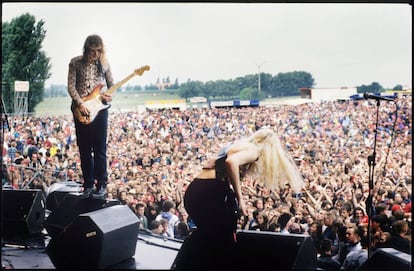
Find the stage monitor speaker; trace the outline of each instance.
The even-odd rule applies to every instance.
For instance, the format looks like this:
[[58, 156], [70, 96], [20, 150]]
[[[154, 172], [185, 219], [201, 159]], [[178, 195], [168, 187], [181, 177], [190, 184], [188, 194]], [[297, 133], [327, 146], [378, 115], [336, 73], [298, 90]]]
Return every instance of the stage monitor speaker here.
[[51, 185], [48, 190], [48, 195], [46, 199], [46, 209], [52, 212], [56, 209], [59, 204], [67, 197], [68, 193], [80, 193], [81, 191], [81, 184], [71, 181], [66, 181], [62, 182], [58, 182]]
[[83, 199], [79, 196], [82, 194], [67, 193], [65, 197], [62, 201], [56, 208], [53, 212], [50, 213], [44, 222], [44, 226], [50, 236], [53, 238], [63, 231], [81, 214], [90, 212], [116, 205], [120, 205], [120, 201], [116, 200], [95, 199], [91, 198]]
[[240, 257], [237, 261], [240, 265], [235, 269], [256, 270], [317, 270], [317, 250], [311, 237], [300, 234], [287, 234], [259, 231], [249, 231], [241, 231], [237, 232], [237, 256]]
[[45, 217], [45, 197], [42, 191], [38, 189], [26, 190], [13, 190], [5, 189], [2, 191], [3, 203], [2, 207], [3, 211], [3, 236], [4, 240], [21, 240], [41, 233], [43, 229], [43, 224]]
[[378, 248], [366, 262], [361, 266], [360, 271], [369, 271], [373, 270], [378, 271], [387, 271], [392, 270], [405, 271], [411, 270], [411, 255], [392, 248]]
[[139, 221], [135, 213], [127, 205], [118, 205], [79, 215], [69, 226], [66, 230], [62, 232], [56, 237], [51, 239], [46, 249], [49, 257], [56, 268], [75, 269], [99, 269], [106, 268], [131, 258], [135, 255], [139, 228], [138, 227]]

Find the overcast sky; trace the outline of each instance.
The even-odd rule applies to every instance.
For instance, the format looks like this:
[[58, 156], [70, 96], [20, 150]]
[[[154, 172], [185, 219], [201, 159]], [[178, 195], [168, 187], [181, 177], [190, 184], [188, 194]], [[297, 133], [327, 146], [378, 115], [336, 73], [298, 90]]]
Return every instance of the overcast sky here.
[[398, 84], [412, 88], [412, 7], [407, 4], [336, 4], [230, 3], [50, 3], [2, 3], [2, 22], [9, 22], [15, 17], [28, 13], [45, 22], [46, 37], [43, 44], [47, 56], [51, 58], [51, 77], [45, 84], [67, 84], [68, 64], [71, 58], [81, 54], [84, 41], [89, 34], [100, 34], [104, 40], [115, 81], [120, 81], [141, 66], [150, 65], [151, 70], [130, 80], [127, 84], [143, 86], [169, 76], [173, 82], [177, 77], [181, 84], [189, 79], [204, 81], [226, 80], [249, 74], [257, 74], [259, 70], [273, 75], [295, 71], [307, 71], [313, 76], [317, 87], [351, 87], [378, 82], [384, 87], [391, 88]]

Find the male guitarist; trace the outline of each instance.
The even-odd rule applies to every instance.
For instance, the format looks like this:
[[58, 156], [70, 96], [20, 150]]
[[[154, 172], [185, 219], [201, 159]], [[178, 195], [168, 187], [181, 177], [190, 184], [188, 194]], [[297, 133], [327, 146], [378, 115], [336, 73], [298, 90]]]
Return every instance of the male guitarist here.
[[[74, 120], [83, 176], [83, 191], [82, 198], [87, 198], [91, 196], [94, 198], [105, 198], [106, 193], [107, 173], [107, 140], [108, 118], [108, 110], [105, 108], [98, 113], [92, 122], [86, 124], [80, 121], [74, 112]], [[110, 88], [114, 83], [110, 67], [105, 55], [105, 51], [102, 38], [97, 35], [90, 35], [85, 39], [83, 50], [83, 55], [72, 58], [69, 64], [68, 79], [68, 91], [72, 99], [71, 108], [73, 112], [77, 111], [86, 118], [90, 115], [90, 111], [84, 103], [96, 86], [104, 85]], [[108, 103], [112, 100], [111, 96], [102, 92], [99, 96], [103, 104]], [[96, 181], [96, 189], [93, 189]]]

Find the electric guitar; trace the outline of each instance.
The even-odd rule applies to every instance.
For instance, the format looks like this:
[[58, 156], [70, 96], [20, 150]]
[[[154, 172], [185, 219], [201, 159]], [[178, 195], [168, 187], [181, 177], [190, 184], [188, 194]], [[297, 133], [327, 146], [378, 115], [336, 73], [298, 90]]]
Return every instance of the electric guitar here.
[[[89, 95], [82, 98], [83, 104], [89, 111], [89, 115], [85, 115], [81, 113], [78, 106], [73, 107], [72, 111], [75, 117], [80, 123], [85, 124], [90, 124], [94, 120], [98, 113], [102, 110], [110, 107], [112, 105], [103, 103], [101, 96], [101, 89], [105, 86], [102, 84], [98, 84]], [[120, 87], [136, 75], [140, 76], [146, 71], [150, 70], [150, 66], [146, 65], [136, 70], [125, 78], [119, 82], [115, 84], [102, 94], [111, 95]]]

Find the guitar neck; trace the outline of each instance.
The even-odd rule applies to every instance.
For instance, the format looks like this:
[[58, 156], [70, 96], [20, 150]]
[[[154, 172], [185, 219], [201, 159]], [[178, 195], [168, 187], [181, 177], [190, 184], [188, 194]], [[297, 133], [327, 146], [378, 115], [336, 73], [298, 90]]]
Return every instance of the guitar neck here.
[[111, 95], [119, 88], [133, 77], [135, 76], [135, 73], [133, 72], [122, 80], [115, 84], [106, 91], [105, 90], [105, 94]]

